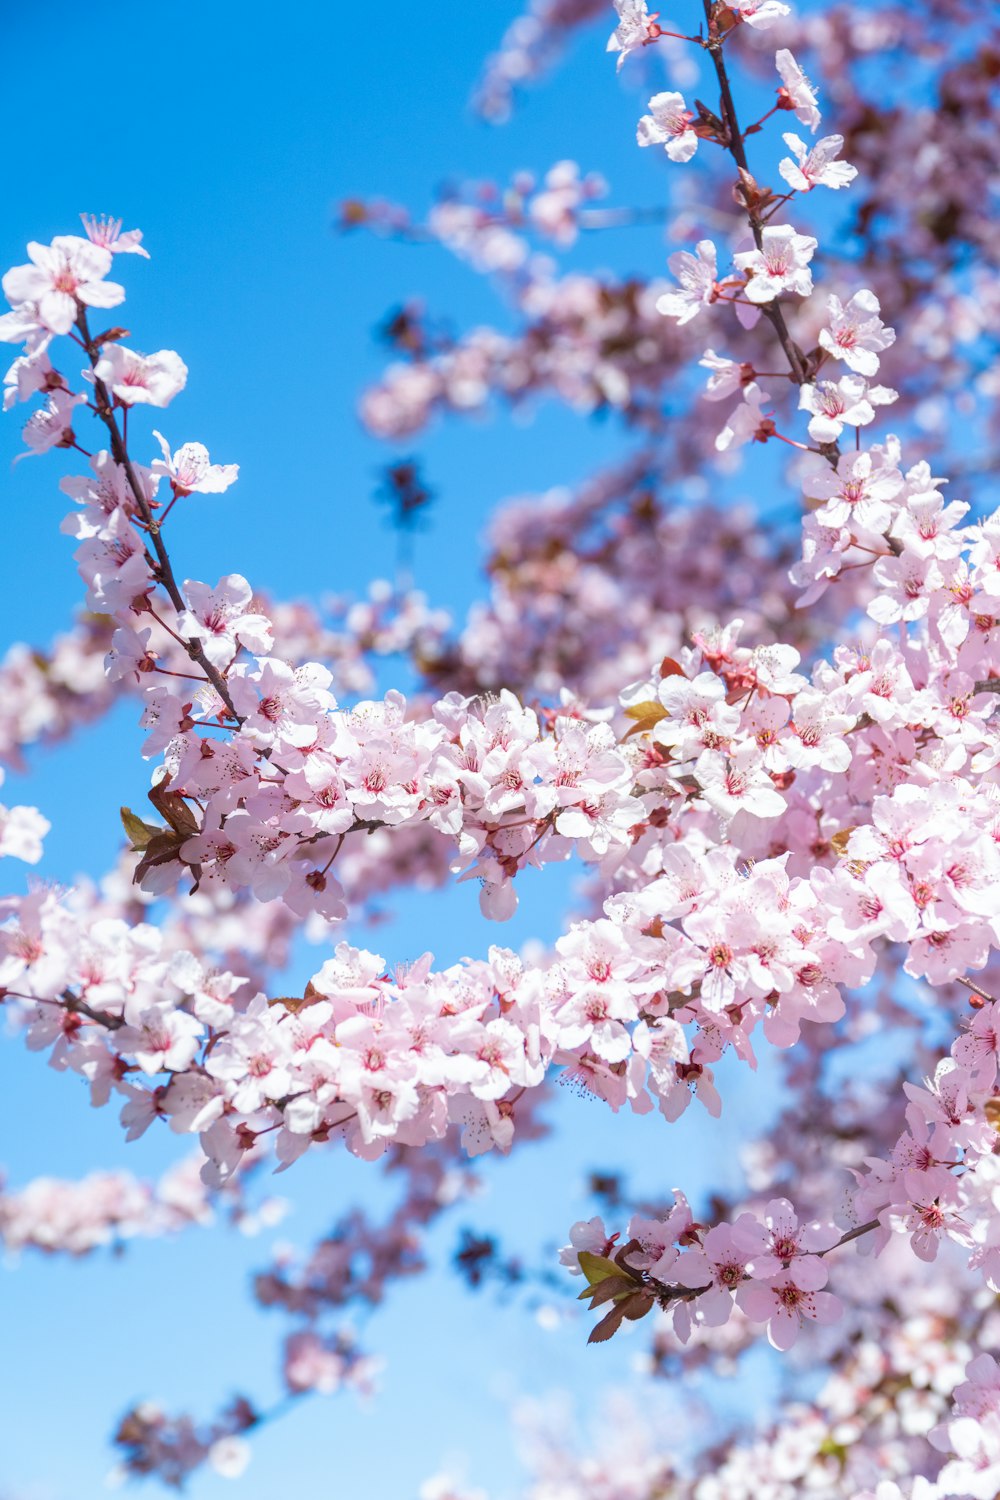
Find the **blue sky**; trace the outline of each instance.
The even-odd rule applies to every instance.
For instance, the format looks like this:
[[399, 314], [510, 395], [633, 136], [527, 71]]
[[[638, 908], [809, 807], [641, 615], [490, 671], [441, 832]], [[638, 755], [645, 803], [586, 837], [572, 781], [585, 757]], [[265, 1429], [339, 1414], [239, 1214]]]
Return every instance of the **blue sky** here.
[[[662, 170], [633, 148], [636, 96], [618, 84], [603, 47], [610, 20], [578, 39], [568, 65], [500, 131], [473, 118], [466, 105], [481, 64], [519, 8], [509, 0], [476, 7], [459, 0], [405, 8], [237, 3], [80, 6], [53, 0], [45, 6], [6, 7], [0, 31], [6, 57], [5, 111], [19, 138], [9, 147], [0, 224], [0, 263], [23, 262], [25, 241], [76, 230], [78, 211], [110, 212], [143, 229], [152, 261], [126, 260], [126, 320], [138, 349], [177, 348], [191, 369], [187, 391], [153, 421], [175, 442], [205, 440], [216, 460], [242, 465], [236, 488], [177, 509], [171, 544], [179, 575], [210, 579], [234, 570], [279, 596], [356, 592], [393, 569], [394, 541], [371, 497], [390, 451], [364, 435], [354, 414], [358, 394], [384, 363], [371, 331], [390, 308], [414, 293], [461, 326], [505, 316], [483, 283], [439, 252], [333, 233], [335, 204], [361, 192], [422, 206], [445, 178], [500, 176], [570, 157], [612, 179], [612, 202], [650, 205], [665, 190]], [[21, 1500], [68, 1500], [102, 1493], [114, 1417], [136, 1396], [208, 1413], [239, 1383], [265, 1402], [275, 1394], [279, 1319], [250, 1311], [246, 1285], [276, 1237], [307, 1243], [358, 1196], [379, 1196], [378, 1174], [333, 1152], [278, 1180], [295, 1209], [279, 1230], [256, 1241], [199, 1232], [74, 1264], [28, 1256], [0, 1276], [5, 1352], [0, 1484]], [[258, 1437], [242, 1496], [262, 1500], [291, 1488], [407, 1497], [444, 1459], [463, 1457], [468, 1478], [506, 1496], [518, 1477], [506, 1420], [512, 1392], [566, 1389], [595, 1410], [602, 1385], [627, 1378], [642, 1334], [585, 1352], [586, 1321], [549, 1333], [437, 1271], [402, 1288], [372, 1320], [364, 1341], [388, 1360], [383, 1395], [362, 1415], [352, 1398], [313, 1401]], [[462, 1223], [508, 1231], [511, 1247], [528, 1254], [559, 1243], [573, 1218], [591, 1213], [581, 1187], [588, 1166], [627, 1168], [649, 1192], [732, 1184], [736, 1143], [766, 1108], [759, 1088], [738, 1115], [710, 1128], [621, 1119], [561, 1091], [553, 1107], [561, 1137], [488, 1167], [486, 1195], [432, 1236], [441, 1267]], [[574, 482], [624, 449], [621, 434], [546, 405], [531, 425], [506, 417], [439, 425], [417, 445], [439, 498], [432, 531], [416, 539], [415, 579], [435, 601], [461, 613], [483, 587], [477, 572], [484, 519], [503, 496]], [[31, 756], [30, 776], [9, 778], [5, 798], [36, 802], [54, 822], [42, 873], [61, 882], [108, 868], [119, 844], [118, 804], [140, 801], [148, 779], [130, 706], [71, 744]], [[71, 1177], [116, 1164], [155, 1174], [185, 1146], [164, 1132], [126, 1149], [112, 1111], [90, 1111], [79, 1088], [5, 1037], [0, 1040], [0, 1161], [14, 1186], [39, 1173]], [[60, 456], [10, 465], [20, 447], [18, 413], [0, 425], [7, 544], [0, 555], [0, 639], [42, 643], [70, 622], [81, 592], [61, 520]], [[561, 871], [533, 883], [517, 921], [501, 933], [480, 921], [473, 888], [404, 900], [398, 925], [378, 940], [393, 961], [432, 948], [443, 963], [488, 943], [557, 935], [568, 882]], [[580, 245], [579, 263], [649, 271], [663, 264], [658, 230], [628, 230]], [[190, 1487], [196, 1500], [232, 1493], [225, 1481], [203, 1474]]]

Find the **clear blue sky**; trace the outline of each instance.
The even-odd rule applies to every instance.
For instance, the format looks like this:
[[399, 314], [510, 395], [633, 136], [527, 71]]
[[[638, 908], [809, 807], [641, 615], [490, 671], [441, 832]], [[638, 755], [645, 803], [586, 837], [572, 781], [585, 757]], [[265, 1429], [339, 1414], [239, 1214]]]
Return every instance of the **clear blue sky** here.
[[[663, 174], [632, 146], [637, 98], [618, 85], [603, 48], [610, 20], [577, 41], [569, 65], [500, 132], [472, 118], [466, 104], [482, 61], [519, 8], [510, 0], [477, 7], [460, 0], [405, 7], [240, 2], [77, 5], [51, 0], [44, 6], [4, 7], [6, 181], [0, 217], [0, 263], [23, 262], [25, 241], [76, 230], [78, 211], [109, 212], [144, 230], [152, 261], [126, 260], [127, 316], [136, 348], [176, 347], [192, 370], [186, 392], [154, 421], [176, 441], [205, 440], [216, 460], [242, 465], [236, 488], [178, 511], [172, 546], [179, 573], [211, 580], [232, 570], [280, 596], [356, 591], [392, 569], [393, 541], [371, 496], [388, 452], [360, 431], [354, 403], [383, 360], [370, 332], [391, 306], [416, 293], [461, 326], [504, 317], [487, 288], [441, 253], [333, 234], [333, 206], [349, 194], [381, 194], [420, 207], [443, 178], [505, 176], [570, 156], [612, 178], [612, 202], [651, 204], [663, 190]], [[275, 1393], [278, 1320], [249, 1310], [247, 1278], [268, 1259], [269, 1241], [198, 1232], [75, 1264], [29, 1256], [0, 1275], [0, 1324], [4, 1331], [0, 1485], [22, 1500], [79, 1500], [102, 1493], [114, 1417], [137, 1395], [207, 1413], [238, 1384], [265, 1401]], [[505, 1496], [517, 1482], [507, 1423], [510, 1393], [567, 1388], [593, 1409], [598, 1387], [626, 1377], [643, 1335], [586, 1352], [586, 1322], [554, 1333], [459, 1289], [445, 1271], [406, 1285], [373, 1320], [365, 1340], [388, 1359], [383, 1396], [362, 1416], [352, 1398], [314, 1401], [257, 1438], [244, 1500], [295, 1492], [406, 1497], [447, 1457], [464, 1454], [467, 1477]], [[628, 1167], [651, 1193], [682, 1181], [693, 1190], [732, 1182], [734, 1141], [747, 1131], [753, 1107], [697, 1138], [689, 1127], [623, 1119], [565, 1094], [557, 1103], [562, 1143], [530, 1148], [488, 1168], [489, 1194], [433, 1238], [442, 1266], [462, 1221], [486, 1230], [511, 1227], [511, 1248], [536, 1253], [589, 1208], [580, 1193], [586, 1167]], [[578, 480], [623, 449], [621, 434], [547, 406], [531, 427], [508, 419], [438, 425], [419, 447], [439, 497], [433, 532], [417, 539], [416, 578], [436, 602], [462, 610], [483, 586], [476, 572], [483, 521], [502, 496]], [[155, 1174], [184, 1146], [165, 1132], [125, 1149], [113, 1111], [91, 1112], [75, 1083], [50, 1072], [16, 1040], [0, 1039], [0, 1161], [14, 1186], [42, 1173], [69, 1177], [116, 1164]], [[71, 744], [33, 757], [30, 777], [9, 779], [5, 799], [36, 801], [55, 823], [42, 873], [60, 881], [106, 869], [119, 845], [118, 804], [141, 799], [147, 781], [130, 707]], [[17, 414], [0, 424], [6, 544], [0, 555], [0, 639], [42, 643], [70, 622], [81, 591], [60, 521], [59, 457], [9, 465], [20, 447]], [[503, 934], [480, 923], [473, 889], [406, 901], [398, 927], [378, 938], [393, 961], [432, 947], [442, 963], [492, 942], [555, 937], [566, 886], [558, 874], [534, 885], [528, 908]], [[296, 1207], [277, 1235], [304, 1245], [359, 1195], [379, 1195], [377, 1174], [331, 1152], [278, 1180]], [[579, 262], [648, 272], [663, 263], [658, 232], [636, 230], [585, 242]], [[202, 1474], [190, 1488], [196, 1500], [232, 1493], [225, 1481]]]

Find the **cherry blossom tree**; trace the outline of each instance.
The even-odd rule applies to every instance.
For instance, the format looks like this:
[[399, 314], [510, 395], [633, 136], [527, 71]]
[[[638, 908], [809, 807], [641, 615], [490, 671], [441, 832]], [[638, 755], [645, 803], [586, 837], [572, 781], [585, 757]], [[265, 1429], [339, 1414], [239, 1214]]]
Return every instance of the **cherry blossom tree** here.
[[[1000, 521], [982, 492], [998, 437], [995, 108], [1000, 54], [995, 18], [963, 0], [806, 9], [770, 0], [688, 0], [657, 16], [640, 0], [535, 0], [486, 67], [479, 107], [499, 119], [578, 27], [627, 84], [657, 79], [637, 97], [635, 141], [660, 195], [654, 210], [607, 206], [605, 182], [568, 161], [502, 186], [449, 188], [424, 215], [360, 198], [342, 206], [341, 230], [440, 246], [494, 283], [512, 315], [506, 328], [442, 334], [419, 308], [402, 306], [385, 326], [395, 359], [361, 398], [361, 419], [380, 437], [411, 441], [434, 420], [549, 396], [621, 423], [623, 458], [578, 489], [511, 500], [493, 518], [488, 595], [457, 625], [401, 578], [335, 617], [267, 597], [256, 579], [187, 577], [199, 558], [176, 554], [170, 521], [239, 483], [235, 454], [213, 455], [165, 414], [189, 373], [179, 352], [136, 350], [119, 311], [148, 254], [140, 231], [88, 215], [4, 274], [0, 337], [18, 351], [4, 381], [7, 411], [27, 410], [24, 458], [64, 449], [80, 461], [61, 485], [82, 588], [80, 622], [41, 651], [15, 645], [0, 666], [0, 750], [13, 766], [33, 741], [63, 739], [128, 700], [151, 777], [147, 807], [123, 807], [121, 863], [97, 883], [71, 892], [9, 876], [0, 925], [0, 1004], [31, 1058], [79, 1080], [131, 1141], [152, 1130], [195, 1138], [159, 1182], [113, 1171], [0, 1191], [0, 1237], [11, 1250], [78, 1256], [127, 1238], [189, 1231], [213, 1218], [271, 1223], [281, 1208], [261, 1184], [307, 1155], [348, 1151], [386, 1179], [384, 1216], [349, 1208], [302, 1259], [279, 1257], [256, 1278], [255, 1301], [284, 1314], [282, 1405], [270, 1411], [243, 1393], [209, 1416], [134, 1404], [115, 1431], [123, 1472], [179, 1486], [204, 1463], [235, 1477], [249, 1462], [255, 1429], [306, 1396], [373, 1387], [378, 1355], [352, 1339], [343, 1315], [422, 1271], [425, 1229], [475, 1186], [478, 1157], [510, 1155], [544, 1131], [554, 1081], [567, 1081], [612, 1115], [645, 1114], [650, 1155], [660, 1160], [686, 1111], [717, 1116], [764, 1077], [782, 1079], [768, 1130], [742, 1144], [742, 1191], [709, 1194], [673, 1161], [654, 1202], [633, 1194], [623, 1173], [592, 1180], [593, 1217], [562, 1226], [559, 1263], [522, 1264], [498, 1243], [467, 1236], [455, 1260], [467, 1280], [580, 1300], [579, 1341], [601, 1345], [640, 1321], [646, 1367], [686, 1399], [688, 1376], [741, 1370], [773, 1348], [780, 1392], [771, 1420], [679, 1452], [637, 1403], [594, 1454], [567, 1432], [534, 1432], [532, 1500], [819, 1495], [856, 1500], [988, 1499], [1000, 1492], [1000, 740]], [[349, 929], [387, 890], [455, 881], [497, 927], [495, 943], [448, 966], [416, 953], [394, 970]], [[585, 874], [561, 937], [516, 951], [502, 942], [528, 873], [570, 860]], [[642, 281], [563, 266], [578, 240], [646, 217], [664, 221], [667, 252]], [[42, 808], [0, 809], [0, 853], [36, 864], [50, 825]], [[405, 530], [431, 501], [415, 464], [393, 465], [385, 494]], [[291, 994], [283, 973], [291, 943], [307, 928], [322, 946], [311, 977]], [[423, 1500], [473, 1500], [476, 1492], [444, 1472], [423, 1482]], [[758, 497], [758, 510], [726, 504], [737, 483]]]

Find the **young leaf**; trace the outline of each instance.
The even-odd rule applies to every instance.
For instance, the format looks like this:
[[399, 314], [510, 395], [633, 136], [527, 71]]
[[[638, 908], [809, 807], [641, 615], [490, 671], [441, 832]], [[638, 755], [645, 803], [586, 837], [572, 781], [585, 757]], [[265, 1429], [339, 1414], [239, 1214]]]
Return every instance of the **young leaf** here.
[[653, 729], [658, 722], [667, 716], [666, 711], [659, 702], [647, 700], [630, 706], [624, 710], [626, 717], [635, 721], [626, 738], [637, 733], [647, 732]]
[[161, 827], [144, 822], [126, 806], [121, 806], [120, 811], [121, 821], [127, 838], [132, 849], [137, 852], [144, 851], [153, 837], [164, 831]]
[[592, 1329], [588, 1339], [588, 1343], [596, 1343], [605, 1341], [612, 1337], [622, 1323], [624, 1316], [622, 1309], [619, 1305], [615, 1305]]
[[599, 1284], [609, 1276], [620, 1276], [620, 1269], [615, 1262], [605, 1257], [599, 1256], [587, 1251], [579, 1251], [579, 1258], [580, 1267], [590, 1285], [595, 1286]]

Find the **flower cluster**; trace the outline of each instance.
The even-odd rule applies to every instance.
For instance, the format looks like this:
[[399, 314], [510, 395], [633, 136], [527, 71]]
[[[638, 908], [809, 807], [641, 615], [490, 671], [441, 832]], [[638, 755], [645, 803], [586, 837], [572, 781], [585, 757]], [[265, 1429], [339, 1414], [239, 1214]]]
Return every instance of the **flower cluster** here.
[[647, 1309], [655, 1303], [671, 1309], [675, 1331], [685, 1344], [695, 1328], [719, 1329], [738, 1308], [751, 1322], [765, 1324], [770, 1344], [785, 1351], [797, 1341], [804, 1319], [820, 1323], [834, 1322], [842, 1312], [838, 1298], [823, 1289], [829, 1276], [822, 1257], [843, 1238], [831, 1223], [800, 1224], [790, 1202], [782, 1198], [769, 1202], [760, 1217], [750, 1212], [741, 1213], [732, 1224], [720, 1223], [706, 1230], [695, 1222], [684, 1194], [675, 1189], [673, 1209], [661, 1220], [634, 1216], [628, 1227], [626, 1245], [609, 1260], [608, 1255], [619, 1235], [609, 1238], [600, 1218], [573, 1225], [570, 1245], [561, 1252], [561, 1261], [587, 1277], [596, 1304], [614, 1298], [613, 1308], [593, 1331], [592, 1338], [608, 1338], [625, 1316], [636, 1317], [625, 1299], [645, 1297]]

